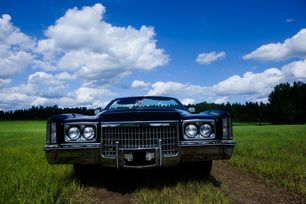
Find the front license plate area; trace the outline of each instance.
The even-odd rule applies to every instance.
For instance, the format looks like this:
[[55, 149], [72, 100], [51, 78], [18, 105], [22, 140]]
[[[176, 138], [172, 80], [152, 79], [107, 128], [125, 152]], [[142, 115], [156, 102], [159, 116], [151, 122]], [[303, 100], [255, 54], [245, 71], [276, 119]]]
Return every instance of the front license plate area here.
[[133, 159], [135, 162], [144, 163], [146, 160], [146, 152], [144, 151], [135, 151], [137, 152], [133, 152]]
[[139, 166], [154, 165], [156, 162], [156, 158], [155, 153], [156, 152], [152, 151], [136, 150], [138, 151], [126, 152], [124, 154], [124, 165], [131, 166]]

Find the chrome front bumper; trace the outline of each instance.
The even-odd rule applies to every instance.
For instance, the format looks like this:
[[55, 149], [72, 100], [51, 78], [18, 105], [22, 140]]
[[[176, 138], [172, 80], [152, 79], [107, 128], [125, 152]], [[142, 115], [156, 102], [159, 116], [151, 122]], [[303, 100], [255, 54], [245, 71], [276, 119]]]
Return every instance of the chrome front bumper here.
[[[106, 158], [101, 155], [101, 144], [99, 143], [73, 144], [47, 145], [44, 148], [48, 162], [51, 164], [100, 164], [107, 167], [124, 168], [144, 168], [165, 167], [177, 165], [182, 162], [188, 162], [212, 160], [217, 160], [230, 159], [232, 155], [234, 147], [236, 143], [231, 140], [212, 140], [208, 141], [184, 141], [179, 143], [178, 148], [178, 153], [176, 156], [168, 157], [163, 157], [160, 142], [155, 149], [149, 149], [155, 153], [155, 162], [148, 165], [127, 165], [124, 161], [124, 155], [127, 151], [129, 152], [140, 151], [138, 150], [128, 150], [120, 147], [118, 143], [116, 146], [116, 154], [115, 158]], [[145, 152], [150, 150], [141, 150]]]

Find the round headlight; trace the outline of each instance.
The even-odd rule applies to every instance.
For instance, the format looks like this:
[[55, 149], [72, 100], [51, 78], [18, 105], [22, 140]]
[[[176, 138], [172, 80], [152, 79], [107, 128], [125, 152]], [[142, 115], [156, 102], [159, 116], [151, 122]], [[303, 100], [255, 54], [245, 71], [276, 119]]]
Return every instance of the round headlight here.
[[197, 127], [195, 125], [191, 124], [189, 125], [187, 125], [185, 129], [185, 132], [188, 137], [193, 138], [197, 135], [198, 131]]
[[68, 131], [68, 137], [72, 140], [76, 140], [80, 138], [80, 129], [77, 127], [71, 127]]
[[93, 139], [95, 135], [95, 131], [93, 127], [85, 127], [83, 131], [83, 135], [85, 139], [89, 140]]
[[204, 124], [202, 125], [201, 125], [200, 129], [200, 133], [203, 137], [208, 138], [212, 137], [212, 127], [208, 124]]

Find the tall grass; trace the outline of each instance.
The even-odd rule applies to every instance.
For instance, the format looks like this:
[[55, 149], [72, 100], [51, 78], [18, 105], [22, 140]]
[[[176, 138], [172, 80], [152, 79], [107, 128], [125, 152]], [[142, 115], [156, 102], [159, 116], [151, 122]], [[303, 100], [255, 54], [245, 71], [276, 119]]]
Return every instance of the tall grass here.
[[280, 186], [282, 186], [291, 191], [306, 196], [306, 125], [268, 125], [266, 126], [235, 126], [234, 129], [235, 139], [238, 144], [235, 148], [234, 156], [231, 160], [231, 163], [236, 166], [247, 170], [270, 182], [274, 183]]
[[215, 188], [212, 183], [208, 182], [194, 181], [184, 182], [177, 183], [175, 186], [166, 186], [159, 189], [153, 189], [143, 188], [136, 191], [135, 196], [135, 200], [139, 203], [157, 204], [161, 203], [174, 204], [181, 204], [188, 203], [192, 204], [211, 203], [228, 203], [224, 195], [225, 190], [224, 186], [222, 189]]
[[73, 201], [74, 197], [85, 201], [87, 200], [86, 193], [83, 197], [79, 195], [82, 191], [82, 188], [73, 176], [71, 166], [67, 165], [60, 165], [50, 166], [47, 162], [42, 148], [45, 142], [45, 122], [37, 121], [20, 121], [16, 122], [0, 122], [0, 203], [45, 203], [68, 202]]

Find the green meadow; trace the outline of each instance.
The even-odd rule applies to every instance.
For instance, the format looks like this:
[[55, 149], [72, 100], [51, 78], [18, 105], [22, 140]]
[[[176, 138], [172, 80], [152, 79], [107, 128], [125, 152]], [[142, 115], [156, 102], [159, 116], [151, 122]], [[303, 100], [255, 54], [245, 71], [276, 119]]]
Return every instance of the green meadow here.
[[[0, 203], [90, 203], [95, 201], [94, 194], [96, 187], [104, 187], [103, 175], [93, 183], [89, 185], [75, 177], [71, 165], [49, 165], [46, 160], [42, 149], [45, 143], [45, 121], [0, 121]], [[257, 176], [297, 194], [306, 196], [306, 125], [259, 126], [251, 125], [234, 126], [235, 139], [238, 143], [230, 163], [234, 166], [250, 172]], [[132, 194], [135, 202], [146, 203], [227, 203], [227, 186], [217, 186], [213, 178], [200, 178], [186, 177], [182, 179], [177, 176], [157, 178], [157, 182], [148, 181], [141, 185], [135, 185], [127, 191]]]
[[251, 125], [253, 126], [234, 126], [234, 131], [235, 139], [238, 144], [235, 148], [234, 156], [230, 161], [233, 165], [246, 170], [255, 174], [259, 177], [263, 178], [267, 181], [283, 187], [292, 192], [306, 196], [306, 125], [275, 125], [257, 126]]

